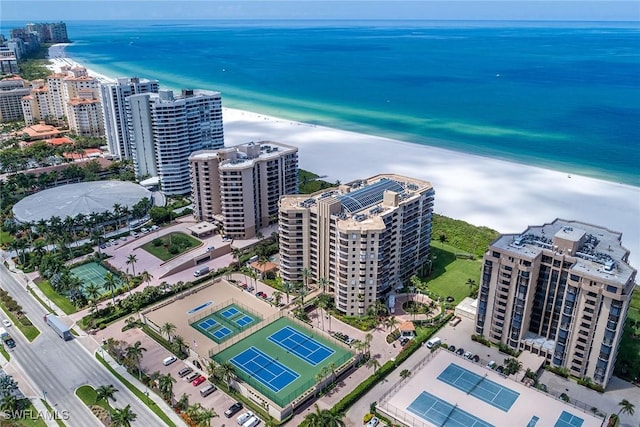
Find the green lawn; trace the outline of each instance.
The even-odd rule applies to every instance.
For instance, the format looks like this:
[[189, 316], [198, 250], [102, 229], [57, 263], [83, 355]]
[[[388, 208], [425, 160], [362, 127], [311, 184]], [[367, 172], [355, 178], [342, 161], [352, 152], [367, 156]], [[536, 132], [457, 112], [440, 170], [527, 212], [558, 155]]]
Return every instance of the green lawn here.
[[615, 374], [627, 380], [632, 380], [640, 376], [640, 325], [634, 328], [631, 326], [633, 322], [640, 322], [640, 291], [637, 286], [632, 296], [625, 325], [622, 339], [619, 347], [615, 370]]
[[56, 305], [67, 314], [71, 314], [77, 312], [77, 308], [65, 297], [60, 295], [53, 289], [48, 281], [44, 280], [37, 283], [38, 288]]
[[7, 361], [10, 361], [10, 356], [5, 347], [4, 344], [0, 344], [0, 353], [4, 356]]
[[175, 257], [187, 251], [188, 250], [201, 244], [200, 241], [186, 234], [178, 232], [174, 232], [164, 236], [157, 238], [150, 242], [143, 245], [141, 248], [150, 253], [163, 261], [166, 261]]
[[[23, 418], [19, 419], [3, 420], [5, 419], [0, 420], [0, 427], [47, 427], [46, 423], [39, 415], [36, 409], [33, 405], [31, 401], [27, 399], [26, 405], [22, 408], [24, 412]], [[31, 417], [28, 416], [31, 414]], [[34, 419], [30, 418], [33, 417]]]
[[40, 331], [34, 325], [28, 326], [23, 325], [13, 313], [9, 312], [0, 300], [0, 306], [6, 315], [11, 321], [23, 334], [30, 342], [34, 340], [40, 333]]
[[94, 388], [88, 385], [84, 385], [75, 390], [77, 391], [74, 393], [82, 400], [85, 405], [90, 406], [95, 405], [99, 406], [108, 411], [111, 409], [105, 400], [101, 400], [97, 402], [97, 394]]
[[13, 236], [9, 233], [5, 231], [0, 229], [0, 246], [5, 246], [9, 244], [15, 240]]
[[478, 285], [482, 263], [480, 260], [473, 260], [456, 258], [456, 253], [463, 252], [445, 244], [438, 243], [434, 243], [431, 247], [434, 262], [431, 277], [422, 280], [429, 290], [444, 298], [451, 295], [455, 300], [454, 304], [461, 302], [465, 297], [469, 296], [470, 288], [467, 284], [467, 279], [472, 279]]

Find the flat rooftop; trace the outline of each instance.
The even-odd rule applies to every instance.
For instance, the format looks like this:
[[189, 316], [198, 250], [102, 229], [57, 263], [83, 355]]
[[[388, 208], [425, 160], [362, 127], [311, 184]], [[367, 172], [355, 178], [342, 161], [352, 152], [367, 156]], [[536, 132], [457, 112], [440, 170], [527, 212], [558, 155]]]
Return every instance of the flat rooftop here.
[[626, 284], [635, 271], [628, 263], [629, 252], [621, 243], [622, 234], [605, 228], [581, 222], [557, 219], [551, 223], [538, 226], [529, 226], [522, 234], [510, 234], [502, 235], [490, 246], [507, 251], [526, 259], [533, 259], [543, 252], [553, 253], [557, 250], [554, 246], [554, 239], [559, 238], [572, 241], [582, 241], [576, 253], [565, 253], [565, 256], [575, 258], [575, 263], [571, 268], [577, 272], [601, 278], [610, 282], [616, 282], [622, 285]]
[[[438, 350], [424, 363], [420, 363], [412, 370], [409, 378], [394, 385], [378, 405], [378, 409], [406, 425], [414, 427], [449, 426], [463, 427], [471, 424], [477, 426], [534, 426], [539, 427], [554, 426], [599, 427], [604, 423], [602, 419], [521, 383], [508, 379], [494, 371], [469, 361], [451, 352], [444, 350]], [[427, 352], [426, 348], [421, 350]]]

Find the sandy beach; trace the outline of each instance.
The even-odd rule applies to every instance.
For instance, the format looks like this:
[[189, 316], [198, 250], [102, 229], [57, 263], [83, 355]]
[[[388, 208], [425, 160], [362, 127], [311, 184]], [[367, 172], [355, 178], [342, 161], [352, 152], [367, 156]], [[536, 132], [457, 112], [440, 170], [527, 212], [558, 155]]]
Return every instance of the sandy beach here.
[[[251, 112], [225, 108], [223, 113], [224, 121], [225, 145], [230, 146], [251, 141], [273, 140], [299, 147], [300, 167], [326, 177], [325, 180], [346, 182], [382, 173], [397, 173], [431, 181], [436, 191], [436, 213], [492, 228], [504, 233], [519, 233], [528, 226], [550, 222], [557, 218], [581, 221], [598, 225], [623, 233], [622, 244], [631, 251], [630, 262], [637, 269], [640, 263], [640, 188], [536, 167], [427, 146], [307, 124]], [[58, 69], [63, 65], [81, 65], [64, 56], [64, 47], [49, 55], [53, 63], [52, 69]], [[105, 82], [114, 79], [88, 70], [90, 74]]]

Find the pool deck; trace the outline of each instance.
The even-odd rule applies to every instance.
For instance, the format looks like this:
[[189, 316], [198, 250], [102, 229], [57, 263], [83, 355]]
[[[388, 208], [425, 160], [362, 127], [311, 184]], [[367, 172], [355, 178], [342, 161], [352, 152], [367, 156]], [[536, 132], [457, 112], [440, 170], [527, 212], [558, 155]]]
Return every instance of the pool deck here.
[[[429, 427], [434, 425], [405, 410], [421, 393], [425, 391], [497, 427], [508, 425], [513, 426], [526, 426], [534, 416], [540, 418], [535, 427], [554, 426], [564, 410], [583, 419], [582, 427], [600, 427], [603, 420], [549, 396], [537, 390], [503, 377], [496, 372], [474, 363], [446, 350], [438, 350], [428, 362], [413, 369], [409, 378], [391, 387], [391, 392], [382, 401], [379, 408], [403, 423], [416, 427]], [[490, 380], [520, 394], [507, 413], [452, 386], [441, 381], [437, 378], [452, 362], [466, 369]], [[419, 350], [426, 353], [428, 349]]]

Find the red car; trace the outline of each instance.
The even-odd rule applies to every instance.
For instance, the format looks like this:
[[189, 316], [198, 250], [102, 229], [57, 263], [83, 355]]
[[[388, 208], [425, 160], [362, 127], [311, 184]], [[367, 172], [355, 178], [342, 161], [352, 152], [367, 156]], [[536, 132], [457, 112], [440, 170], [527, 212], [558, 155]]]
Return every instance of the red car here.
[[201, 375], [194, 380], [193, 380], [192, 384], [193, 386], [197, 386], [201, 384], [206, 381], [206, 377]]

